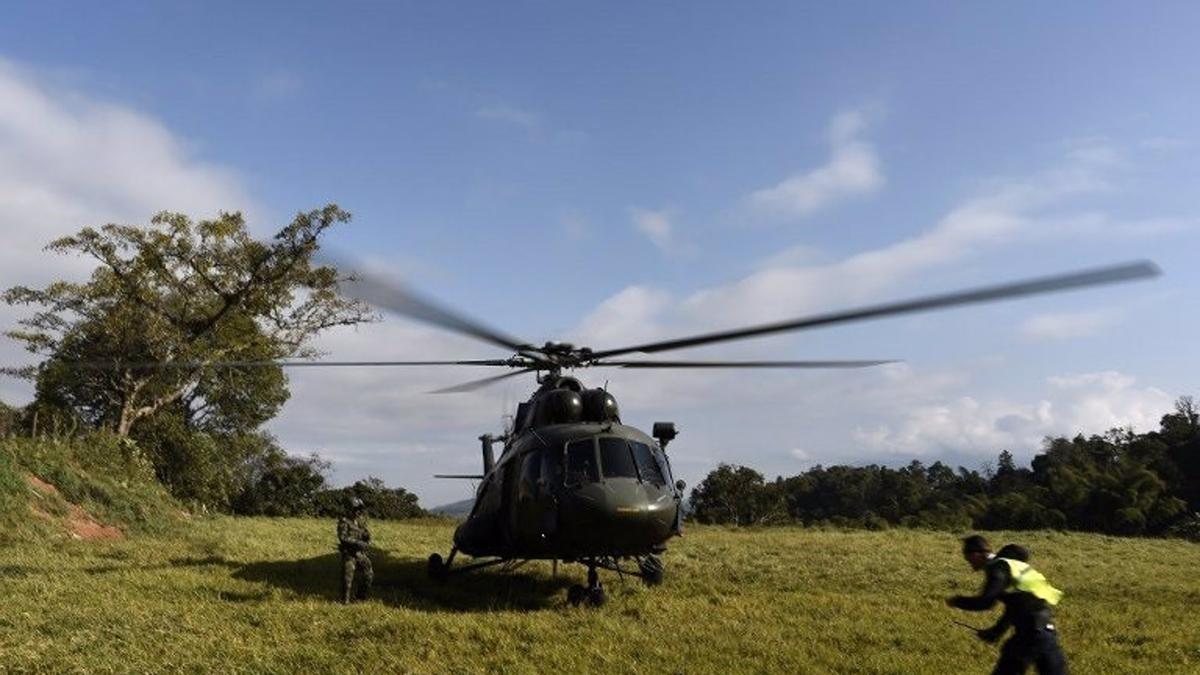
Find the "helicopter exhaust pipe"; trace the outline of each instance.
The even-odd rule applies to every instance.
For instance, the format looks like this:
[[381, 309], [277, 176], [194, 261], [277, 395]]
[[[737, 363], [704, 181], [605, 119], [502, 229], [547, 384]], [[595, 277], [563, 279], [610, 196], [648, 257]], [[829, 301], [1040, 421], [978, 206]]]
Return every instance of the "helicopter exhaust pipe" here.
[[500, 439], [488, 434], [484, 434], [479, 437], [482, 447], [483, 472], [485, 476], [489, 474], [493, 470], [495, 462], [492, 448], [492, 444]]

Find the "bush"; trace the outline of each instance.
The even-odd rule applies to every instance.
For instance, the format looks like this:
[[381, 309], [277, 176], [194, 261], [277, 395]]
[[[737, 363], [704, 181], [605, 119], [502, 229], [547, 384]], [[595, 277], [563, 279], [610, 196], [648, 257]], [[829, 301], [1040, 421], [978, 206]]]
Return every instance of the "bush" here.
[[1195, 512], [1186, 516], [1171, 526], [1168, 530], [1169, 535], [1200, 543], [1200, 513]]
[[1121, 534], [1134, 535], [1142, 533], [1145, 528], [1146, 520], [1145, 516], [1140, 509], [1131, 507], [1121, 509], [1116, 512], [1114, 526], [1116, 531]]
[[861, 519], [862, 527], [868, 530], [879, 531], [889, 529], [890, 523], [885, 519], [871, 512], [867, 512]]

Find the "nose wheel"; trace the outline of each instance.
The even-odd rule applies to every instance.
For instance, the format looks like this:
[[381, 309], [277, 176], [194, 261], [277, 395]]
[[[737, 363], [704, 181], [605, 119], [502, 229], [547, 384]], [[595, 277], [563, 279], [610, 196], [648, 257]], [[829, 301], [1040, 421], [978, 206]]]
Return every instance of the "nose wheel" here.
[[606, 594], [600, 581], [595, 560], [588, 560], [587, 587], [578, 584], [571, 586], [568, 590], [568, 602], [573, 606], [584, 604], [594, 607], [602, 606], [606, 600]]
[[638, 560], [638, 567], [640, 575], [646, 585], [651, 586], [656, 586], [662, 584], [665, 576], [665, 568], [660, 558], [654, 555], [646, 555]]

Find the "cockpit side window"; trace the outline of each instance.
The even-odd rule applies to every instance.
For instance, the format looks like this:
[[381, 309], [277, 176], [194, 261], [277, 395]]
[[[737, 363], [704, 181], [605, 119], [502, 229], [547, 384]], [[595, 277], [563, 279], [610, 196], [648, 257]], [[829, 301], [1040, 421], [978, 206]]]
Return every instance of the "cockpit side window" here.
[[588, 482], [595, 482], [599, 480], [599, 473], [596, 461], [595, 447], [592, 438], [570, 442], [567, 446], [567, 462], [566, 485], [576, 485]]
[[614, 437], [602, 437], [598, 439], [600, 453], [601, 467], [605, 478], [638, 478], [637, 470], [628, 443], [624, 438]]
[[648, 445], [631, 440], [630, 444], [640, 477], [643, 481], [662, 486], [666, 484], [666, 479], [659, 464]]
[[543, 449], [542, 453], [542, 464], [540, 472], [542, 482], [549, 484], [558, 485], [563, 483], [563, 456], [564, 452], [561, 448], [553, 449], [549, 447]]
[[541, 475], [542, 461], [542, 449], [535, 449], [527, 454], [523, 459], [521, 479], [519, 485], [519, 500], [527, 500], [533, 498], [537, 491], [538, 483]]

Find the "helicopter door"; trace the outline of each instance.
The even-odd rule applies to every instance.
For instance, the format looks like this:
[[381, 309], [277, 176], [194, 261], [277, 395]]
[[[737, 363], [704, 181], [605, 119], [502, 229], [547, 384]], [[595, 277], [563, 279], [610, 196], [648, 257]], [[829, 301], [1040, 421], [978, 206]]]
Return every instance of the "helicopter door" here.
[[520, 475], [518, 482], [516, 508], [513, 515], [513, 526], [519, 539], [529, 546], [538, 546], [542, 540], [542, 507], [543, 503], [541, 482], [542, 454], [541, 450], [535, 450], [525, 455], [522, 461]]
[[503, 480], [501, 486], [501, 496], [502, 502], [499, 521], [504, 532], [504, 538], [510, 547], [515, 546], [519, 532], [516, 528], [516, 523], [513, 517], [515, 510], [518, 482], [519, 463], [510, 459], [503, 465]]

